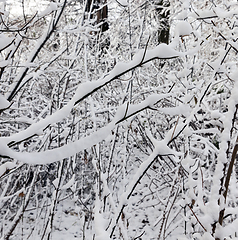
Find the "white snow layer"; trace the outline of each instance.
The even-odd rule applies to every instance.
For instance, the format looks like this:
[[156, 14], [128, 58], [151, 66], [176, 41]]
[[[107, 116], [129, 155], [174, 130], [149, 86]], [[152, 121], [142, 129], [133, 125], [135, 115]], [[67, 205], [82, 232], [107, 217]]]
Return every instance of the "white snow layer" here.
[[0, 97], [0, 110], [8, 108], [10, 104], [1, 94]]
[[38, 14], [39, 17], [42, 17], [51, 13], [52, 12], [57, 10], [58, 9], [58, 5], [56, 3], [52, 2], [50, 2], [49, 6], [43, 11]]
[[116, 0], [121, 6], [126, 7], [128, 6], [128, 4], [127, 0]]
[[186, 21], [181, 21], [179, 22], [178, 22], [175, 28], [175, 35], [176, 37], [181, 36], [186, 36], [190, 34], [191, 34], [192, 30], [193, 32], [191, 25]]
[[0, 34], [0, 50], [1, 50], [7, 47], [14, 39], [13, 37], [8, 37], [4, 35], [6, 34]]
[[9, 170], [13, 168], [16, 166], [17, 166], [17, 164], [13, 162], [7, 162], [3, 164], [0, 166], [0, 177], [6, 173], [8, 169]]
[[108, 232], [105, 230], [106, 226], [106, 221], [103, 217], [103, 214], [100, 209], [100, 201], [97, 196], [97, 198], [95, 204], [94, 212], [95, 222], [94, 220], [95, 226], [94, 225], [95, 229], [96, 235], [96, 240], [109, 240], [111, 239]]
[[[4, 60], [0, 62], [0, 68], [5, 67], [9, 64], [9, 61], [8, 60]], [[1, 41], [1, 40], [0, 39], [0, 41]]]
[[[53, 114], [38, 122], [33, 124], [29, 128], [9, 137], [0, 137], [0, 155], [7, 156], [21, 161], [25, 163], [34, 164], [45, 164], [54, 162], [66, 158], [94, 145], [103, 140], [110, 134], [116, 123], [124, 117], [127, 108], [126, 105], [121, 106], [118, 110], [114, 120], [105, 127], [102, 128], [98, 131], [84, 138], [59, 148], [42, 152], [27, 153], [15, 152], [6, 145], [11, 142], [19, 142], [32, 136], [41, 134], [44, 128], [53, 123], [58, 122], [67, 117], [74, 105], [83, 98], [87, 96], [96, 89], [98, 89], [127, 72], [153, 59], [159, 58], [163, 59], [183, 56], [183, 54], [176, 51], [166, 44], [161, 44], [151, 50], [141, 50], [134, 56], [133, 60], [127, 63], [118, 63], [110, 73], [104, 78], [97, 81], [84, 83], [79, 85], [74, 96], [67, 105]], [[154, 104], [162, 98], [165, 97], [164, 94], [156, 94], [149, 97], [141, 103], [133, 106], [130, 106], [126, 114], [128, 117], [131, 114], [135, 113], [139, 110]], [[8, 106], [6, 100], [4, 106]]]

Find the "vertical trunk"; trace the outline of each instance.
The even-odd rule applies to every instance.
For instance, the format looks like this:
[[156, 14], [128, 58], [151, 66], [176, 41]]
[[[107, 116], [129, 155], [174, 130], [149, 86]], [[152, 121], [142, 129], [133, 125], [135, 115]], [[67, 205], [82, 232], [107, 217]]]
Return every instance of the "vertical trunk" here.
[[[90, 15], [90, 19], [94, 18], [96, 14], [96, 22], [97, 24], [102, 23], [101, 26], [101, 31], [104, 32], [108, 30], [109, 28], [109, 26], [107, 22], [108, 14], [107, 0], [87, 0], [86, 7], [86, 13], [87, 11]], [[100, 5], [104, 5], [101, 9], [101, 6]]]
[[91, 8], [92, 2], [92, 0], [87, 0], [86, 5], [86, 12], [89, 13]]
[[167, 0], [161, 0], [156, 3], [156, 10], [158, 14], [159, 20], [159, 24], [160, 24], [158, 32], [158, 43], [164, 43], [168, 44], [169, 42], [169, 21], [170, 13], [168, 9], [170, 5], [169, 1]]

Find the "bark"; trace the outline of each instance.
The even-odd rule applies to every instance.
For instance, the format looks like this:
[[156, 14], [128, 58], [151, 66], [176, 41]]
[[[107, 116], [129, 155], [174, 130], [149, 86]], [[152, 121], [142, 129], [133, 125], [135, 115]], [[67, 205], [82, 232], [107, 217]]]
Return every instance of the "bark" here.
[[[90, 19], [93, 19], [96, 15], [96, 23], [98, 24], [102, 23], [101, 26], [101, 32], [104, 32], [108, 30], [109, 29], [109, 25], [107, 21], [108, 17], [108, 11], [107, 0], [88, 0], [86, 4], [86, 13], [87, 11], [90, 15]], [[101, 6], [101, 5], [103, 5], [102, 9]]]
[[165, 0], [161, 0], [157, 3], [156, 4], [156, 11], [157, 11], [160, 23], [159, 29], [158, 32], [158, 43], [164, 43], [168, 44], [169, 42], [169, 22], [170, 12], [168, 9], [170, 5], [169, 1]]

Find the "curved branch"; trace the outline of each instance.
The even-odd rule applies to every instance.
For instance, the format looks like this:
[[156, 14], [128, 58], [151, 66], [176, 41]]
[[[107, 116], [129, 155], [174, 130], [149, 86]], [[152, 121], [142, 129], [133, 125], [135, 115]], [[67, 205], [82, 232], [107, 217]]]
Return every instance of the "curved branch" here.
[[[68, 115], [73, 107], [81, 101], [85, 99], [104, 86], [110, 83], [114, 80], [136, 68], [146, 63], [155, 59], [170, 59], [178, 57], [184, 55], [174, 50], [166, 44], [161, 44], [152, 50], [148, 50], [144, 57], [144, 51], [139, 51], [139, 53], [135, 55], [133, 60], [127, 63], [121, 63], [123, 62], [118, 63], [110, 73], [104, 78], [98, 80], [94, 82], [88, 82], [80, 84], [73, 97], [68, 103], [68, 104], [53, 114], [42, 120], [32, 125], [27, 129], [9, 137], [6, 137], [4, 141], [13, 142], [11, 143], [16, 143], [24, 140], [22, 139], [27, 139], [41, 131], [51, 124], [57, 122], [61, 120]], [[18, 83], [18, 90], [19, 88], [21, 83]], [[144, 58], [143, 62], [140, 61]]]

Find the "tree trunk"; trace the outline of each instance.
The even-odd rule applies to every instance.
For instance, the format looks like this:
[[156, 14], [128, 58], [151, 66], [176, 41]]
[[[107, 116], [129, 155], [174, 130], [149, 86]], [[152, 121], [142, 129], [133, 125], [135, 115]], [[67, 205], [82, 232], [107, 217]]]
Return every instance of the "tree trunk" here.
[[[87, 0], [86, 7], [86, 13], [87, 11], [90, 15], [90, 19], [94, 18], [96, 14], [96, 22], [97, 24], [102, 23], [100, 29], [101, 27], [101, 32], [104, 32], [108, 30], [109, 28], [108, 21], [107, 23], [108, 13], [107, 0]], [[100, 5], [104, 5], [101, 9]]]
[[158, 43], [164, 43], [168, 44], [169, 42], [169, 22], [170, 12], [168, 9], [170, 5], [169, 1], [167, 0], [161, 0], [157, 3], [156, 4], [156, 10], [158, 14], [160, 24], [158, 32]]

